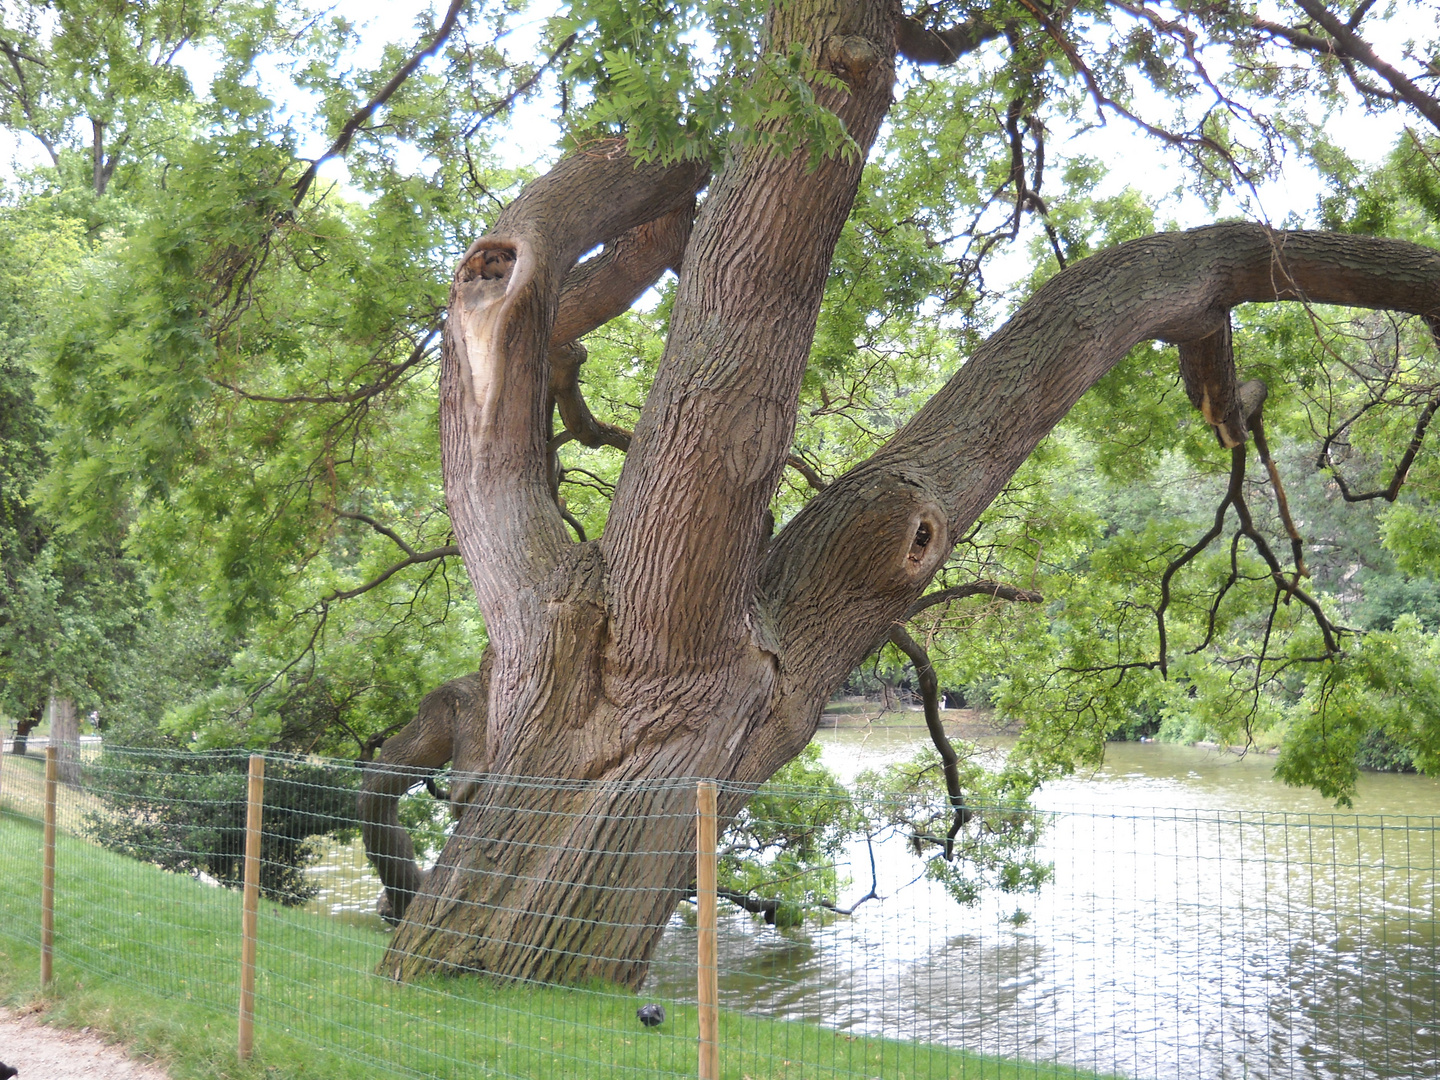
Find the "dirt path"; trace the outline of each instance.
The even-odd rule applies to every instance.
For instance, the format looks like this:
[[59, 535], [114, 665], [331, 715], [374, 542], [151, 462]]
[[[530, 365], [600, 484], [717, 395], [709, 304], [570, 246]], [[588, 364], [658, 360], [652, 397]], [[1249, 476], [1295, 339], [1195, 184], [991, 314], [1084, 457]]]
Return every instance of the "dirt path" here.
[[89, 1029], [74, 1030], [54, 1028], [41, 1023], [33, 1016], [0, 1009], [0, 1061], [18, 1070], [18, 1080], [168, 1080], [167, 1074], [157, 1066], [128, 1057], [121, 1047], [107, 1043]]

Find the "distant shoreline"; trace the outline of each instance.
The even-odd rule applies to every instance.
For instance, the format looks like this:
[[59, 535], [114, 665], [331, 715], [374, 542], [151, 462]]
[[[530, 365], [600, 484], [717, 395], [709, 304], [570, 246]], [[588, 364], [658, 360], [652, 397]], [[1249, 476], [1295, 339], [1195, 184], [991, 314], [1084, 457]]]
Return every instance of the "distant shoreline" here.
[[[824, 711], [820, 719], [819, 730], [875, 728], [889, 730], [927, 730], [921, 709], [908, 707], [898, 712], [882, 712], [879, 703], [868, 709], [865, 703], [847, 703], [840, 709]], [[941, 709], [941, 721], [947, 733], [970, 739], [985, 737], [1012, 737], [1019, 734], [1020, 722], [997, 720], [991, 710], [963, 709]]]

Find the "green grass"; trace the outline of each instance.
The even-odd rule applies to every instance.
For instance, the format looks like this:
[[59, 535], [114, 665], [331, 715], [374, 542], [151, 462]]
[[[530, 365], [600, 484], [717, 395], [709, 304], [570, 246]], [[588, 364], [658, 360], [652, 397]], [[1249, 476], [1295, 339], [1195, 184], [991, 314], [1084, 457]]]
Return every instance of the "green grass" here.
[[[478, 977], [399, 985], [373, 973], [388, 940], [386, 933], [262, 902], [257, 979], [256, 1053], [250, 1063], [235, 1060], [240, 895], [155, 869], [63, 834], [57, 846], [56, 980], [43, 996], [37, 983], [41, 831], [24, 807], [0, 805], [0, 999], [13, 1006], [42, 1001], [49, 1021], [99, 1030], [164, 1063], [174, 1078], [309, 1078], [375, 1080], [390, 1077], [652, 1077], [696, 1075], [696, 1008], [666, 1001], [669, 1017], [660, 1029], [643, 1030], [633, 1015], [640, 1000], [624, 991], [505, 985]], [[953, 1078], [984, 1080], [1037, 1077], [1076, 1079], [1093, 1075], [1055, 1065], [1010, 1062], [894, 1040], [852, 1036], [807, 1023], [774, 1021], [725, 1012], [721, 1017], [722, 1076], [730, 1080], [801, 1080], [820, 1077]]]

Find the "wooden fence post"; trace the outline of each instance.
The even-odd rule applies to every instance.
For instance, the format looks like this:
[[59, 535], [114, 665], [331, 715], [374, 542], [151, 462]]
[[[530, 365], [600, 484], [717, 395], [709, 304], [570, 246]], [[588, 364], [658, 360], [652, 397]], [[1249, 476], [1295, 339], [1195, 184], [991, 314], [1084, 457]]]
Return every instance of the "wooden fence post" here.
[[58, 753], [53, 741], [47, 746], [44, 794], [44, 816], [41, 915], [41, 976], [42, 988], [48, 988], [52, 980], [53, 971], [54, 900], [56, 830], [58, 775]]
[[698, 920], [698, 958], [699, 1080], [719, 1080], [718, 1014], [717, 907], [717, 785], [710, 781], [700, 781], [697, 788], [697, 865], [696, 869]]
[[264, 776], [264, 757], [255, 753], [249, 757], [242, 922], [241, 975], [238, 1026], [238, 1057], [247, 1061], [252, 1055], [254, 1036], [254, 1000]]

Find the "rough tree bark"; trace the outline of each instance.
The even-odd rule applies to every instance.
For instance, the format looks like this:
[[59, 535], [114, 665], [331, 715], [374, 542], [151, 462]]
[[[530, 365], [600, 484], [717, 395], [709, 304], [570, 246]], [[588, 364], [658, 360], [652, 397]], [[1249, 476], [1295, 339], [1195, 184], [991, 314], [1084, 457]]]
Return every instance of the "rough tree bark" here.
[[[367, 841], [401, 923], [382, 967], [397, 979], [458, 970], [562, 982], [598, 977], [634, 987], [693, 870], [692, 776], [757, 785], [807, 745], [830, 693], [911, 608], [953, 544], [1073, 403], [1138, 341], [1186, 342], [1187, 375], [1221, 423], [1231, 421], [1234, 372], [1197, 360], [1237, 303], [1303, 299], [1440, 315], [1440, 254], [1403, 243], [1238, 224], [1145, 238], [1093, 257], [1054, 278], [875, 456], [819, 493], [775, 538], [767, 537], [767, 511], [792, 441], [800, 386], [833, 249], [858, 184], [862, 160], [831, 159], [812, 171], [803, 153], [783, 158], [758, 148], [740, 150], [711, 183], [685, 248], [667, 348], [630, 446], [603, 539], [572, 541], [552, 490], [550, 416], [574, 375], [552, 379], [552, 352], [617, 312], [675, 256], [658, 253], [708, 177], [699, 165], [636, 165], [608, 143], [570, 156], [526, 189], [464, 256], [452, 286], [441, 391], [443, 472], [454, 531], [491, 637], [482, 673], [427, 698], [414, 724], [386, 744], [361, 796]], [[846, 82], [848, 93], [817, 91], [867, 150], [890, 103], [896, 47], [895, 10], [875, 0], [806, 0], [777, 8], [768, 26], [773, 49], [799, 42]], [[451, 759], [467, 776], [453, 797], [459, 822], [436, 867], [422, 878], [393, 815], [395, 799], [418, 775]], [[581, 254], [603, 242], [606, 253], [576, 269]]]
[[57, 748], [58, 768], [59, 779], [69, 787], [78, 787], [80, 779], [79, 744], [80, 719], [73, 700], [67, 697], [50, 695], [48, 709], [50, 720], [50, 744]]

